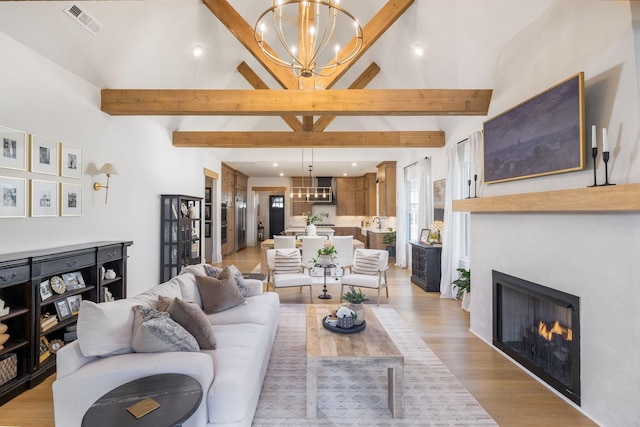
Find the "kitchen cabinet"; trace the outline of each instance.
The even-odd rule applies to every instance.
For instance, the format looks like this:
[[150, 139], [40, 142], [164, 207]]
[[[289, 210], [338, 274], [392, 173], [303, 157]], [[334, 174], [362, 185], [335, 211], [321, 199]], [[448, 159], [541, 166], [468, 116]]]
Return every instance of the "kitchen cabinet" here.
[[378, 216], [396, 216], [396, 161], [386, 161], [377, 165], [378, 191]]
[[412, 241], [410, 243], [412, 247], [412, 272], [411, 281], [427, 292], [440, 292], [441, 267], [441, 257], [442, 245], [427, 245]]
[[336, 206], [336, 215], [341, 216], [361, 216], [366, 215], [365, 204], [365, 177], [336, 177], [336, 184], [337, 197]]
[[382, 232], [367, 230], [367, 238], [366, 247], [370, 249], [386, 250], [386, 244], [383, 243], [384, 236], [388, 233], [386, 232]]
[[376, 173], [368, 173], [364, 175], [364, 214], [362, 215], [369, 216], [377, 216], [377, 201], [376, 178]]

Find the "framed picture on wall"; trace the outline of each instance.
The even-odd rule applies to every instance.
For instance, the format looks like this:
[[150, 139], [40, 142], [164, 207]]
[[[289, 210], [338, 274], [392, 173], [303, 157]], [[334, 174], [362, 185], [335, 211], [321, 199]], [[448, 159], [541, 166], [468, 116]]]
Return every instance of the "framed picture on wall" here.
[[211, 223], [209, 222], [205, 222], [205, 236], [206, 238], [210, 238], [211, 236]]
[[30, 135], [31, 157], [31, 161], [30, 170], [33, 172], [52, 175], [58, 175], [58, 166], [59, 162], [58, 157], [58, 142], [47, 138], [35, 135]]
[[21, 178], [5, 177], [0, 176], [0, 218], [5, 218], [26, 217], [26, 180]]
[[435, 181], [433, 183], [433, 199], [434, 217], [434, 221], [437, 220], [444, 221], [445, 197], [446, 179], [441, 180]]
[[58, 216], [58, 183], [49, 181], [31, 180], [31, 217], [43, 217]]
[[82, 186], [73, 184], [61, 183], [61, 216], [82, 216]]
[[67, 144], [61, 143], [61, 176], [80, 179], [82, 178], [82, 149]]
[[9, 169], [24, 170], [26, 169], [26, 133], [6, 127], [0, 126], [0, 141], [2, 144], [0, 154], [0, 167]]

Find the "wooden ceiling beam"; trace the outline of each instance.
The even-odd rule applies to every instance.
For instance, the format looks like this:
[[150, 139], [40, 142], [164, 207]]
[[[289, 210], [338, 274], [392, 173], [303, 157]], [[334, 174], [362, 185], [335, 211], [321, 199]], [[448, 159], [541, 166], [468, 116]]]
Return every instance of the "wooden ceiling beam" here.
[[173, 145], [177, 147], [204, 148], [303, 148], [307, 147], [320, 148], [437, 148], [445, 146], [445, 135], [443, 131], [404, 131], [360, 132], [225, 132], [173, 131]]
[[[203, 2], [209, 9], [236, 38], [258, 61], [273, 77], [284, 89], [298, 89], [298, 79], [292, 71], [284, 67], [278, 66], [269, 59], [255, 41], [253, 27], [247, 23], [245, 19], [231, 6], [227, 0], [203, 0]], [[265, 48], [270, 49], [267, 44]]]
[[[237, 68], [239, 72], [249, 83], [254, 89], [261, 90], [266, 90], [270, 89], [264, 81], [243, 61]], [[294, 131], [303, 131], [303, 124], [297, 117], [293, 116], [280, 116], [290, 128]]]
[[[320, 76], [315, 76], [315, 86], [322, 87], [328, 89], [332, 87], [384, 33], [387, 29], [397, 21], [400, 17], [414, 2], [414, 0], [389, 0], [363, 28], [363, 45], [359, 53], [350, 61], [337, 67], [331, 75], [326, 77]], [[355, 36], [342, 50], [346, 52], [352, 50], [356, 42]]]
[[330, 115], [353, 116], [419, 116], [442, 115], [478, 115], [483, 116], [487, 114], [492, 91], [488, 89], [377, 89], [373, 90], [357, 89], [331, 90], [147, 90], [122, 89], [102, 89], [101, 94], [101, 111], [112, 115], [216, 115], [237, 116]]
[[[358, 77], [349, 87], [349, 89], [363, 89], [377, 76], [380, 71], [380, 67], [374, 62], [372, 62], [363, 73], [361, 73]], [[335, 120], [336, 116], [322, 116], [314, 123], [313, 130], [319, 132], [323, 131]]]

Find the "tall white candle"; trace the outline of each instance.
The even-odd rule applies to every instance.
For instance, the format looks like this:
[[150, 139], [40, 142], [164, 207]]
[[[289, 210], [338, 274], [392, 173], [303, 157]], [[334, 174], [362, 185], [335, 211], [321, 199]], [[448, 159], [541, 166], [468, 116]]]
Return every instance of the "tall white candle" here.
[[596, 125], [592, 125], [592, 148], [597, 148], [597, 146]]
[[609, 152], [608, 142], [607, 137], [607, 130], [608, 129], [604, 128], [602, 130], [603, 137], [602, 135], [603, 143], [603, 152]]

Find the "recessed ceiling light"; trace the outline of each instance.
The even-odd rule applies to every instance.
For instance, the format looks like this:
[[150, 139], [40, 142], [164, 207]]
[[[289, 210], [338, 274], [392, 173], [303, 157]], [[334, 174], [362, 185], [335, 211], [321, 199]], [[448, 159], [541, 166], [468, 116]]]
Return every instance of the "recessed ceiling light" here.
[[343, 173], [343, 176], [348, 176], [348, 173], [344, 172], [346, 173]]
[[276, 163], [275, 161], [272, 165], [273, 167], [277, 167], [278, 165], [277, 161]]
[[198, 45], [197, 45], [193, 47], [192, 51], [192, 55], [197, 58], [198, 57], [199, 57], [203, 54], [203, 50], [202, 46]]
[[414, 45], [413, 49], [416, 56], [424, 56], [425, 52], [425, 50], [422, 44], [418, 43]]
[[354, 162], [353, 164], [352, 162], [352, 166], [356, 167], [357, 165], [358, 164]]
[[279, 176], [282, 176], [280, 177], [284, 176], [284, 173], [283, 172], [280, 172]]

